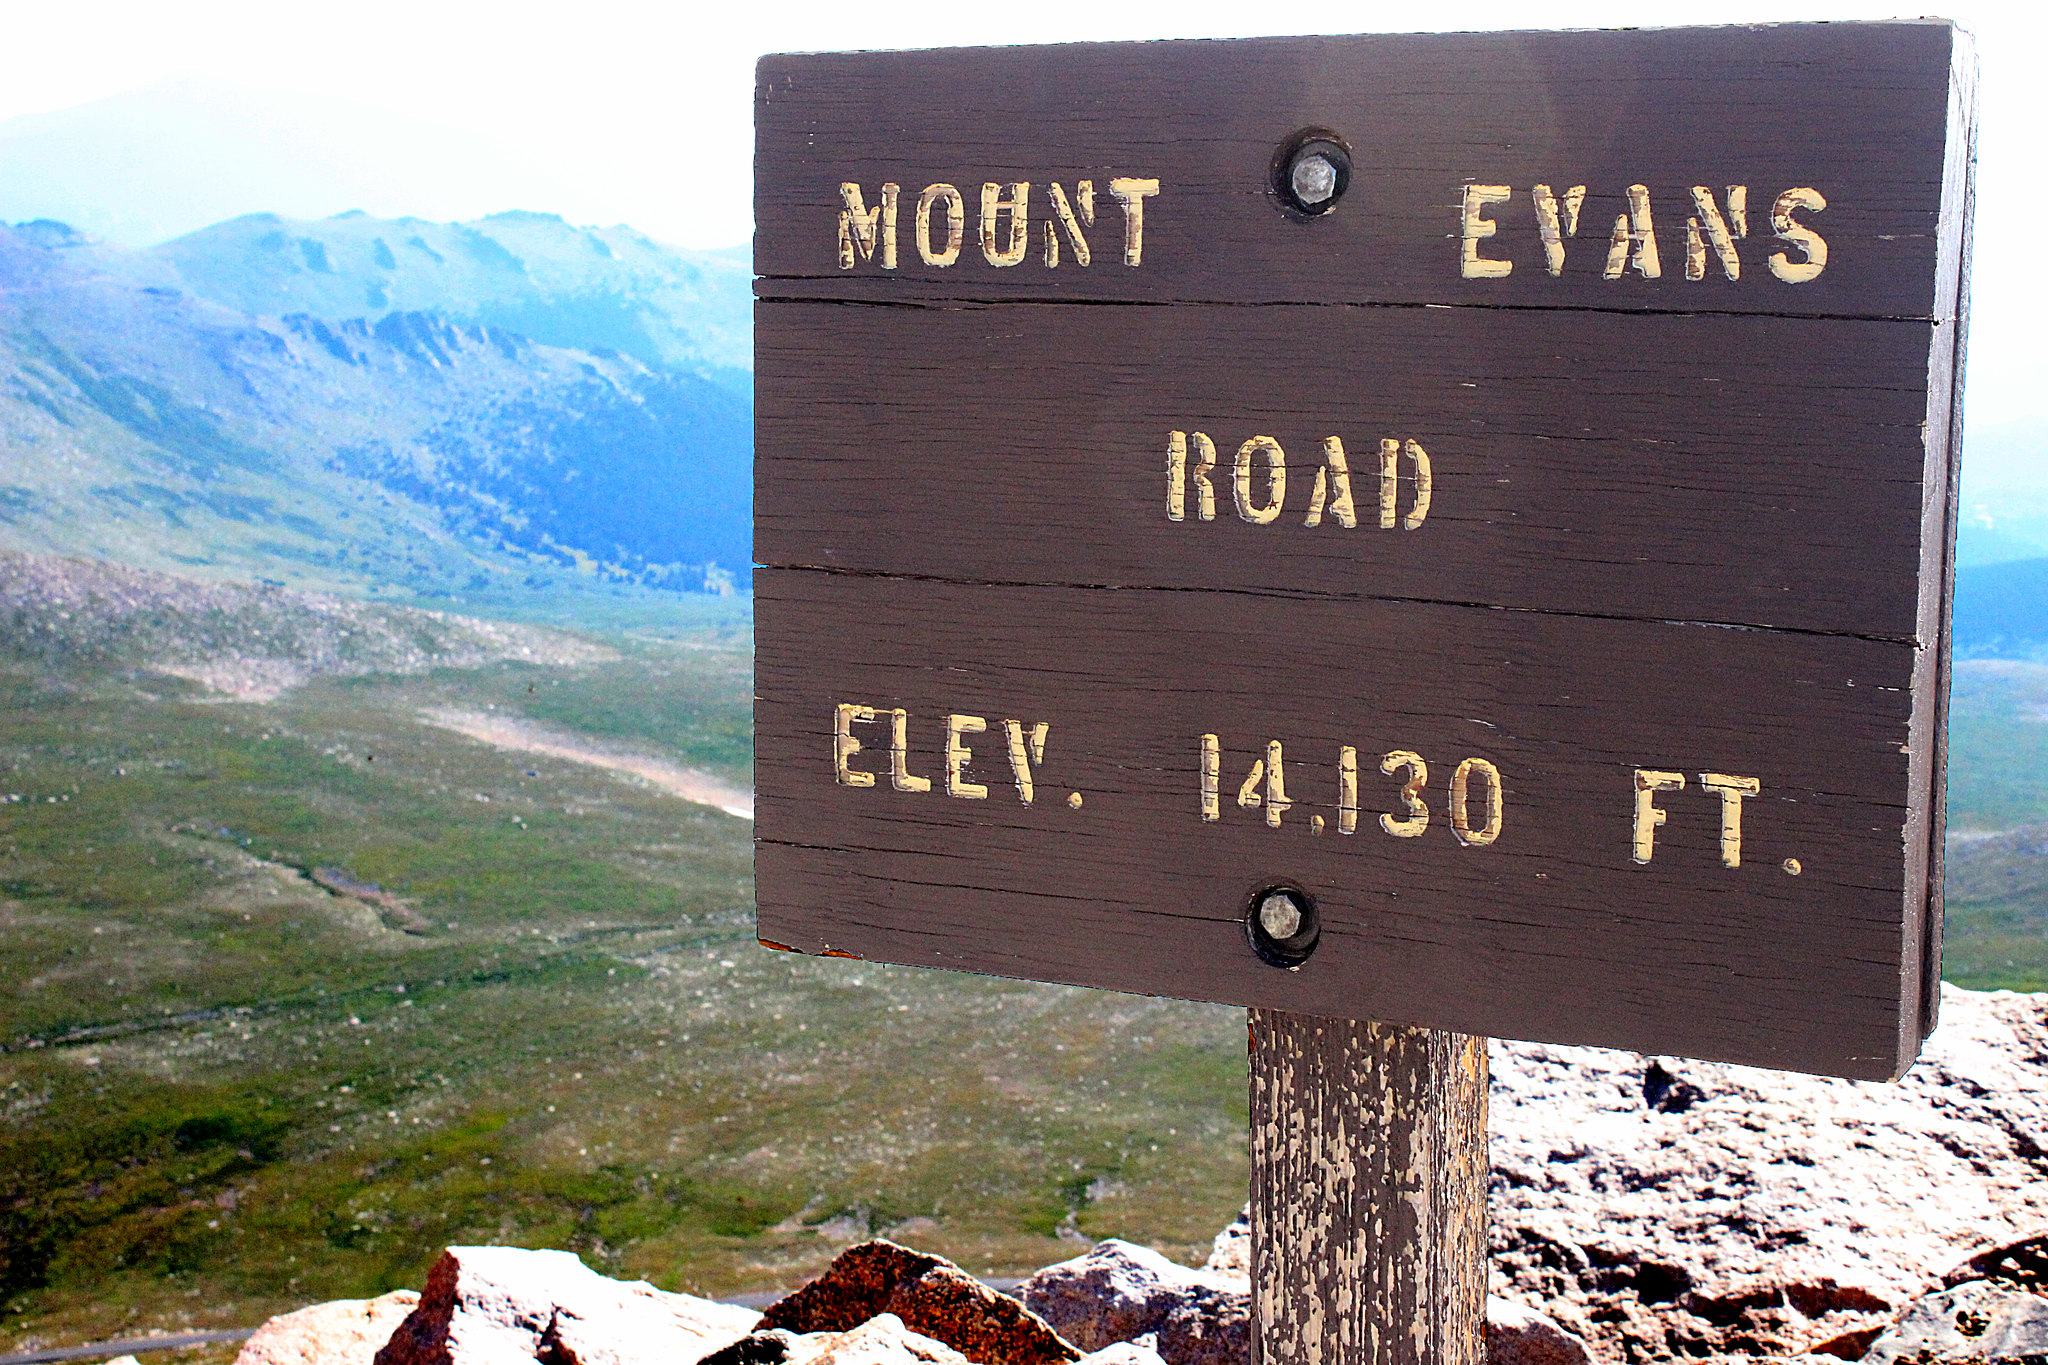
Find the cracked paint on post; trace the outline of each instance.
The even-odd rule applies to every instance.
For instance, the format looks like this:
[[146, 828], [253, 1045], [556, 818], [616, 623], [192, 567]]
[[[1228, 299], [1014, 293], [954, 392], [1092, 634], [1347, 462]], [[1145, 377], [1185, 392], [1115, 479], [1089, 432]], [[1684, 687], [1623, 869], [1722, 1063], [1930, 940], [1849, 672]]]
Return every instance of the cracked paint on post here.
[[1487, 1153], [1486, 1128], [1487, 1065], [1484, 1039], [1455, 1033], [1254, 1009], [1251, 1013], [1252, 1267], [1255, 1319], [1253, 1365], [1481, 1365], [1484, 1354]]

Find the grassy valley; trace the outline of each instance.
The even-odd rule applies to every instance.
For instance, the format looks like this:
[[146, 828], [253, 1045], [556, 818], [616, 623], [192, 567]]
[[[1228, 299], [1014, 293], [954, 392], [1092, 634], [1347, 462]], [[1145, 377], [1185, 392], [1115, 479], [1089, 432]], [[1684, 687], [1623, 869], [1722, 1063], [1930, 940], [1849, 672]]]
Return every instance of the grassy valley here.
[[[12, 986], [0, 999], [0, 1343], [15, 1347], [188, 1326], [242, 1325], [299, 1303], [417, 1283], [438, 1245], [467, 1238], [574, 1247], [602, 1269], [711, 1293], [792, 1283], [853, 1237], [890, 1228], [982, 1271], [1019, 1272], [1068, 1253], [1078, 1236], [1126, 1235], [1195, 1259], [1245, 1194], [1242, 1016], [1223, 1009], [771, 953], [751, 938], [750, 824], [603, 765], [635, 752], [743, 789], [750, 779], [751, 640], [744, 606], [618, 599], [602, 631], [525, 630], [526, 658], [482, 657], [464, 623], [382, 608], [389, 632], [436, 630], [445, 637], [369, 673], [311, 659], [304, 680], [259, 702], [156, 666], [175, 629], [152, 634], [122, 614], [178, 625], [176, 591], [157, 578], [145, 612], [127, 598], [42, 592], [103, 648], [53, 657], [16, 624], [0, 640], [0, 968]], [[321, 606], [278, 591], [223, 616], [209, 589], [191, 589], [228, 657]], [[511, 721], [588, 749], [584, 762], [479, 743], [430, 720], [454, 707]]]
[[[853, 1239], [887, 1231], [988, 1274], [1022, 1273], [1115, 1234], [1196, 1262], [1246, 1197], [1244, 1016], [1231, 1009], [771, 952], [753, 942], [749, 304], [744, 263], [528, 213], [448, 225], [347, 214], [313, 223], [256, 214], [132, 252], [43, 221], [0, 229], [0, 875], [0, 1351], [191, 1327], [252, 1325], [279, 1309], [417, 1284], [441, 1245], [460, 1240], [571, 1247], [601, 1270], [712, 1294], [792, 1285]], [[2048, 664], [1959, 662], [1952, 729], [1948, 975], [1969, 986], [2048, 986]], [[2025, 659], [2048, 644], [2032, 565], [1986, 563], [1963, 575], [1957, 653]], [[1974, 508], [1983, 557], [2036, 544], [2029, 526]]]
[[2048, 665], [2004, 660], [1966, 660], [1956, 664], [1951, 705], [1944, 976], [1957, 983], [1979, 989], [2048, 990]]

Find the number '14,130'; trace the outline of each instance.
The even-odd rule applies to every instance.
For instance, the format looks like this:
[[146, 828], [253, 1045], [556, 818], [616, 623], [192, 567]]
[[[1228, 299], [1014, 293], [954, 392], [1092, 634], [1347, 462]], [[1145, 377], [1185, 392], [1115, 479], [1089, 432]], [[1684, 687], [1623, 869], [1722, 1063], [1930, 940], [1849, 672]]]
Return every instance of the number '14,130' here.
[[[1445, 812], [1454, 835], [1462, 845], [1484, 847], [1496, 842], [1503, 828], [1504, 802], [1501, 774], [1493, 762], [1477, 756], [1463, 758], [1456, 766], [1448, 786]], [[1420, 753], [1396, 749], [1379, 757], [1379, 773], [1397, 778], [1399, 786], [1389, 793], [1401, 805], [1401, 811], [1377, 813], [1377, 825], [1387, 835], [1399, 838], [1419, 838], [1432, 820], [1428, 802], [1429, 766]], [[1261, 809], [1267, 826], [1280, 828], [1285, 814], [1296, 803], [1287, 796], [1283, 743], [1269, 739], [1263, 758], [1255, 758], [1235, 793], [1238, 807]], [[1223, 809], [1222, 747], [1217, 734], [1200, 736], [1200, 808], [1203, 821], [1220, 821]], [[1342, 745], [1338, 755], [1337, 831], [1347, 836], [1358, 831], [1360, 810], [1358, 749]], [[1312, 833], [1323, 833], [1327, 822], [1322, 814], [1310, 814], [1308, 822]]]

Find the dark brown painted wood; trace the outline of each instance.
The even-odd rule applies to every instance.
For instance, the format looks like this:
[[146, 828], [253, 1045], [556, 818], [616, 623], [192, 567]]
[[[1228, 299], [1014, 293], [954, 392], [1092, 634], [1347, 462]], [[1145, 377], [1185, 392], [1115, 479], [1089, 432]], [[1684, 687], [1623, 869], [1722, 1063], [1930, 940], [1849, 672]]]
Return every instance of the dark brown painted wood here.
[[[1943, 23], [1634, 32], [1279, 40], [768, 58], [760, 68], [757, 243], [758, 873], [761, 938], [781, 946], [1483, 1035], [1590, 1043], [1864, 1077], [1896, 1075], [1930, 1027], [1939, 953], [1942, 742], [1974, 98], [1968, 44]], [[1345, 200], [1312, 222], [1282, 214], [1267, 182], [1276, 144], [1311, 124], [1342, 135], [1355, 165]], [[1261, 962], [1242, 925], [1251, 894], [1281, 880], [1315, 895], [1324, 937], [1298, 971]], [[1690, 187], [1750, 187], [1739, 279], [1685, 269]], [[1820, 190], [1827, 268], [1796, 285], [1772, 274], [1771, 199], [1793, 185]], [[900, 186], [896, 269], [837, 259], [841, 180], [877, 201], [884, 180]], [[1412, 531], [1377, 527], [1379, 439], [1416, 440], [1433, 467], [1430, 514]], [[1465, 844], [1447, 828], [1447, 778], [1467, 756], [1499, 766], [1506, 821], [1493, 844]], [[1033, 236], [1019, 265], [990, 267], [976, 238], [982, 181], [1033, 183]], [[1168, 431], [1215, 439], [1217, 520], [1164, 514]], [[1230, 465], [1253, 434], [1286, 448], [1289, 492], [1273, 525], [1236, 517]], [[1092, 265], [1040, 256], [1049, 183], [1096, 185]], [[962, 191], [964, 243], [955, 267], [920, 260], [911, 222], [920, 189], [945, 180]], [[1643, 185], [1663, 271], [1603, 279], [1607, 227]], [[1325, 435], [1344, 439], [1360, 526], [1302, 525]], [[1430, 826], [1395, 839], [1375, 819], [1403, 808], [1379, 757], [1399, 748], [1428, 760]], [[1534, 221], [1534, 184], [1588, 190], [1559, 275], [1548, 275]], [[1509, 185], [1476, 252], [1514, 265], [1499, 279], [1460, 273], [1465, 185]], [[1248, 767], [1281, 740], [1291, 801], [1278, 829], [1234, 800]], [[1635, 862], [1637, 769], [1683, 775], [1647, 864]], [[835, 707], [877, 707], [878, 722], [849, 724], [882, 774], [870, 788], [835, 781]], [[1725, 867], [1709, 773], [1753, 777], [1738, 867]], [[1156, 177], [1140, 265], [1124, 265], [1116, 176]], [[1050, 725], [1032, 805], [1012, 785], [1004, 720]], [[964, 771], [986, 800], [945, 794], [944, 718], [985, 717]], [[1338, 833], [1339, 748], [1357, 748], [1360, 827]], [[904, 711], [908, 771], [934, 789], [898, 790], [889, 778], [890, 709]], [[1202, 735], [1219, 736], [1219, 819], [1201, 818]]]
[[[1914, 648], [1862, 639], [1407, 603], [1331, 604], [1276, 595], [974, 586], [773, 569], [757, 576], [757, 887], [760, 937], [790, 948], [1501, 1036], [1608, 1045], [1847, 1075], [1891, 1076], [1916, 1050], [1924, 885], [1901, 850], [1927, 793], [1911, 786]], [[1298, 972], [1268, 967], [1249, 948], [1242, 921], [1251, 894], [1273, 881], [1304, 886], [1321, 907], [1323, 941]], [[1467, 756], [1495, 763], [1505, 784], [1503, 831], [1491, 846], [1462, 845], [1446, 817], [1448, 779]], [[1430, 822], [1419, 838], [1387, 836], [1376, 815], [1405, 809], [1380, 757], [1413, 750], [1428, 762]], [[1686, 789], [1655, 798], [1669, 813], [1647, 866], [1633, 862], [1635, 769], [1686, 773]], [[1762, 793], [1744, 802], [1741, 867], [1722, 866], [1718, 801], [1699, 788], [1701, 772], [1757, 777]], [[1287, 809], [1277, 830], [1235, 797], [1270, 740], [1282, 741]], [[877, 707], [853, 763], [882, 773], [871, 788], [834, 781], [835, 706]], [[1050, 724], [1031, 807], [1022, 805], [1007, 756], [1003, 720]], [[945, 794], [945, 731], [951, 713], [986, 718], [965, 771], [985, 800]], [[1360, 820], [1356, 834], [1339, 833], [1340, 746], [1359, 750]], [[907, 771], [934, 784], [926, 793], [892, 787], [889, 709], [906, 711]], [[1200, 736], [1220, 737], [1219, 820], [1201, 819]]]
[[[1924, 323], [1448, 309], [1031, 306], [903, 309], [767, 302], [758, 307], [756, 558], [764, 564], [1006, 582], [1255, 590], [1478, 603], [1552, 611], [1779, 626], [1914, 640], [1925, 630], [1919, 584], [1940, 578], [1946, 521], [1922, 524], [1947, 460], [1928, 461], [1929, 368], [1937, 327]], [[1415, 531], [1379, 529], [1380, 439], [1417, 440], [1433, 467], [1431, 506]], [[1258, 434], [1279, 440], [1288, 464], [1283, 513], [1268, 526], [1242, 521], [1233, 505], [1232, 464], [1241, 443]], [[1184, 521], [1168, 520], [1166, 461], [1171, 432], [1206, 433], [1216, 446], [1215, 520], [1201, 520], [1193, 477], [1183, 475]], [[1304, 526], [1328, 435], [1343, 442], [1360, 524]], [[1402, 458], [1396, 512], [1413, 508], [1413, 461]]]
[[1255, 1010], [1250, 1015], [1252, 1186], [1251, 1264], [1255, 1321], [1253, 1365], [1483, 1365], [1485, 1358], [1487, 1138], [1487, 1056], [1485, 1040], [1458, 1034]]
[[[762, 59], [757, 82], [756, 259], [763, 297], [986, 298], [1427, 303], [1951, 318], [1955, 281], [1941, 246], [1944, 179], [1960, 150], [1949, 134], [1951, 76], [1967, 58], [1946, 22], [1548, 33], [1412, 35], [775, 56]], [[1283, 142], [1312, 127], [1336, 133], [1352, 152], [1353, 182], [1335, 210], [1308, 221], [1285, 217], [1272, 190], [1272, 161]], [[1683, 278], [1691, 187], [1748, 186], [1749, 235], [1737, 243], [1741, 278]], [[840, 183], [860, 183], [871, 206], [885, 181], [901, 185], [898, 267], [838, 268]], [[1802, 217], [1829, 242], [1827, 268], [1812, 282], [1788, 285], [1770, 275], [1773, 200], [1795, 186], [1820, 190], [1828, 208]], [[992, 267], [975, 242], [981, 184], [1031, 181], [1037, 206], [1030, 252], [1017, 266]], [[1043, 266], [1037, 225], [1047, 222], [1047, 184], [1093, 178], [1098, 196], [1090, 265]], [[910, 243], [910, 217], [923, 187], [943, 181], [967, 196], [967, 242], [956, 265], [926, 266]], [[1612, 226], [1634, 184], [1647, 189], [1662, 273], [1603, 279]], [[1465, 279], [1459, 271], [1465, 185], [1507, 185], [1515, 196], [1485, 212], [1499, 227], [1482, 254], [1513, 263], [1505, 279]], [[1587, 189], [1560, 275], [1546, 272], [1532, 188]], [[1145, 201], [1141, 263], [1122, 264], [1122, 212], [1105, 187], [1116, 176], [1159, 180], [1159, 195]]]

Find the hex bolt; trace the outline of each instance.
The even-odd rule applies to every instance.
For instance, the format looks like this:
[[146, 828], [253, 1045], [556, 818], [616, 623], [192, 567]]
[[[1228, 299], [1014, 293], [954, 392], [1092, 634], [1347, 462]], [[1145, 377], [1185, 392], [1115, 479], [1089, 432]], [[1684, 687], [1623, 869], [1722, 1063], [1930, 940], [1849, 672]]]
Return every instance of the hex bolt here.
[[1267, 964], [1288, 969], [1300, 968], [1315, 950], [1320, 936], [1320, 927], [1314, 900], [1305, 892], [1292, 884], [1271, 884], [1252, 898], [1243, 919], [1249, 943], [1256, 955]]
[[1332, 134], [1306, 129], [1279, 146], [1272, 167], [1272, 188], [1284, 211], [1297, 218], [1313, 218], [1331, 211], [1345, 194], [1353, 169], [1349, 152]]
[[1332, 198], [1336, 191], [1337, 169], [1327, 156], [1319, 151], [1308, 151], [1297, 156], [1290, 171], [1290, 183], [1296, 199], [1304, 206], [1317, 206]]
[[1285, 891], [1275, 891], [1265, 896], [1260, 903], [1259, 912], [1260, 925], [1267, 935], [1276, 940], [1285, 940], [1294, 937], [1301, 929], [1303, 916], [1300, 907], [1291, 894]]

